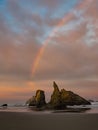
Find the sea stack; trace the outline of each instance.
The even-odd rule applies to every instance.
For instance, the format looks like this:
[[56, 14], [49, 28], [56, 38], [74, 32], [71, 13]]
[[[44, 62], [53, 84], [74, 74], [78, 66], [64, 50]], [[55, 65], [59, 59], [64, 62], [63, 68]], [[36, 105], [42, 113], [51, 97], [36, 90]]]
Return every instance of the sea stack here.
[[36, 93], [36, 95], [29, 99], [26, 103], [27, 104], [30, 106], [36, 106], [38, 108], [45, 106], [46, 104], [44, 91], [42, 90], [37, 90]]
[[91, 103], [82, 97], [76, 94], [71, 91], [66, 91], [65, 89], [61, 89], [61, 92], [58, 87], [58, 86], [54, 81], [53, 84], [54, 90], [51, 96], [50, 102], [49, 103], [51, 107], [58, 109], [65, 109], [67, 105], [90, 105]]
[[52, 95], [51, 96], [50, 102], [49, 103], [51, 107], [51, 108], [58, 109], [62, 109], [66, 108], [66, 104], [63, 104], [61, 98], [61, 93], [59, 89], [57, 84], [54, 82], [53, 83], [54, 90]]
[[90, 105], [91, 103], [82, 97], [76, 94], [71, 91], [68, 91], [64, 89], [59, 90], [59, 88], [57, 84], [55, 83], [57, 82], [53, 82], [54, 91], [53, 92], [51, 96], [51, 98], [49, 102], [50, 103], [46, 103], [45, 98], [45, 94], [43, 90], [38, 90], [36, 91], [36, 95], [31, 97], [26, 103], [27, 104], [30, 106], [33, 106], [37, 108], [52, 109], [60, 109], [58, 110], [64, 109], [67, 107], [65, 106], [78, 105]]

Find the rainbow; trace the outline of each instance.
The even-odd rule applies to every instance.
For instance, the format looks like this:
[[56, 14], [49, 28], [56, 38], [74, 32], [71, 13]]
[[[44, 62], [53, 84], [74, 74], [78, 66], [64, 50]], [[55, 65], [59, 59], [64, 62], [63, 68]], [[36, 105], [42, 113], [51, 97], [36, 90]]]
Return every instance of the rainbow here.
[[73, 9], [73, 12], [66, 14], [60, 21], [52, 31], [48, 37], [43, 43], [43, 45], [39, 51], [35, 59], [34, 63], [32, 67], [32, 75], [34, 75], [38, 67], [40, 60], [42, 57], [46, 47], [55, 34], [58, 32], [61, 27], [72, 19], [76, 17], [75, 12], [74, 14], [74, 10], [78, 11], [79, 9], [83, 9], [85, 6], [87, 9], [87, 5], [88, 7], [93, 0], [85, 0]]
[[[60, 22], [57, 26], [48, 37], [44, 42], [42, 47], [39, 51], [35, 59], [35, 61], [32, 68], [32, 74], [34, 74], [38, 66], [40, 60], [42, 56], [47, 45], [55, 34], [57, 33], [61, 26], [63, 26], [63, 25], [65, 22], [65, 16], [62, 20], [61, 22], [60, 20]], [[70, 18], [71, 17], [73, 16], [68, 16], [66, 19], [67, 22]]]

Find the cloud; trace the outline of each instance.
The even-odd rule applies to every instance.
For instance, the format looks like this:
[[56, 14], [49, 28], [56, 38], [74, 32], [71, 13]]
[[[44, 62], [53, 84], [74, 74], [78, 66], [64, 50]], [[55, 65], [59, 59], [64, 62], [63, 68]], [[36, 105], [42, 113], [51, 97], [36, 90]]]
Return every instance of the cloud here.
[[[96, 67], [97, 65], [96, 58], [97, 60], [97, 52], [96, 48], [97, 44], [97, 11], [96, 2], [86, 0], [77, 5], [73, 10], [73, 12], [69, 12], [65, 14], [65, 19], [67, 19], [66, 23], [60, 29], [57, 33], [51, 40], [47, 47], [41, 60], [38, 68], [35, 77], [44, 78], [72, 78], [83, 77], [91, 75], [97, 75]], [[33, 7], [33, 3], [39, 5], [41, 9], [41, 6], [47, 7], [56, 8], [55, 6], [60, 6], [60, 0], [50, 1], [45, 1], [43, 0], [34, 2], [29, 1], [26, 8], [26, 0], [24, 3], [17, 1], [9, 1], [5, 9], [9, 12], [6, 15], [2, 14], [0, 25], [1, 30], [0, 35], [1, 42], [0, 43], [0, 61], [1, 66], [0, 70], [2, 75], [6, 74], [15, 75], [24, 75], [30, 79], [32, 65], [35, 60], [35, 58], [39, 51], [42, 45], [38, 43], [43, 43], [43, 41], [47, 32], [51, 32], [52, 29], [57, 25], [60, 20], [60, 17], [43, 17], [45, 12], [36, 12], [34, 7], [32, 11], [31, 7]], [[92, 43], [92, 48], [89, 47], [90, 43]], [[48, 8], [47, 10], [51, 12]], [[30, 4], [29, 2], [31, 2], [31, 6]], [[93, 36], [90, 34], [94, 34]], [[12, 20], [13, 22], [9, 21]]]
[[[11, 74], [13, 78], [14, 74], [16, 78], [16, 79], [22, 76], [26, 81], [26, 77], [28, 79], [30, 77], [31, 73], [31, 68], [36, 56], [36, 55], [38, 52], [40, 48], [40, 45], [38, 44], [33, 43], [33, 45], [31, 41], [28, 41], [28, 44], [22, 45], [14, 45], [11, 43], [4, 44], [0, 44], [0, 74], [3, 75], [8, 75], [9, 78]], [[6, 41], [4, 42], [8, 42], [10, 41]]]
[[[19, 79], [19, 78], [24, 77], [25, 81], [27, 77], [28, 80], [29, 79], [31, 72], [31, 68], [37, 54], [41, 46], [38, 41], [35, 37], [39, 36], [37, 35], [39, 34], [32, 29], [28, 29], [28, 35], [18, 34], [14, 33], [5, 23], [4, 19], [2, 18], [0, 21], [0, 75], [2, 75], [4, 79], [4, 77], [6, 77], [5, 80], [7, 80], [12, 79], [8, 77], [12, 77], [13, 80], [13, 76]], [[6, 76], [7, 75], [9, 76]]]
[[[29, 86], [35, 86], [34, 90], [38, 88], [44, 89], [50, 92], [52, 84], [50, 85], [51, 80], [55, 80], [60, 83], [64, 84], [60, 86], [70, 89], [75, 90], [75, 92], [79, 92], [82, 96], [83, 93], [85, 97], [87, 95], [90, 97], [92, 89], [93, 90], [93, 95], [98, 95], [96, 91], [98, 83], [94, 80], [98, 78], [98, 34], [98, 15], [97, 0], [75, 0], [71, 1], [65, 0], [49, 0], [20, 0], [22, 1], [16, 0], [10, 0], [5, 2], [0, 10], [0, 82], [5, 82], [5, 84], [0, 84], [3, 93], [7, 85], [11, 92], [5, 93], [10, 95], [10, 100], [13, 96], [13, 90], [16, 95], [15, 100], [21, 98], [23, 101], [23, 97], [17, 95], [19, 94], [23, 86], [30, 88], [26, 94], [27, 89], [25, 88], [23, 94], [28, 97], [32, 90]], [[55, 28], [62, 19], [64, 19], [65, 23], [51, 39], [46, 47], [43, 55], [40, 60], [38, 67], [34, 75], [32, 75], [32, 67], [38, 54], [40, 50], [44, 45], [44, 41], [48, 38], [49, 35]], [[90, 87], [89, 95], [87, 92]], [[93, 89], [95, 85], [94, 90]], [[16, 88], [16, 94], [15, 92]]]
[[39, 3], [39, 5], [41, 5], [45, 7], [46, 6], [50, 8], [56, 8], [54, 7], [59, 6], [60, 2], [60, 0], [53, 0], [55, 1], [49, 0], [51, 1], [45, 0], [41, 0], [37, 3]]
[[[11, 75], [7, 77], [13, 77], [13, 75], [18, 78], [19, 76], [17, 75], [22, 75], [24, 78], [29, 77], [33, 62], [35, 61], [35, 58], [42, 45], [39, 44], [42, 43], [43, 43], [44, 36], [49, 27], [50, 28], [51, 28], [56, 25], [58, 20], [61, 20], [57, 18], [56, 19], [52, 18], [50, 20], [50, 17], [43, 18], [44, 13], [41, 7], [40, 8], [37, 13], [36, 8], [40, 6], [37, 5], [41, 2], [41, 3], [45, 8], [46, 6], [46, 10], [51, 12], [52, 13], [47, 6], [54, 8], [61, 5], [59, 0], [57, 2], [57, 0], [53, 2], [51, 1], [45, 1], [43, 0], [39, 2], [38, 0], [36, 6], [36, 2], [30, 0], [27, 2], [24, 0], [20, 1], [12, 0], [14, 1], [10, 0], [9, 1], [5, 1], [1, 9], [2, 10], [0, 14], [0, 67], [1, 65], [0, 70], [1, 75], [2, 75]], [[6, 78], [5, 78], [6, 80], [8, 79]]]
[[41, 60], [39, 64], [38, 68], [36, 72], [36, 78], [55, 79], [55, 78], [60, 79], [65, 78], [71, 79], [80, 78], [96, 76], [96, 74], [98, 78], [98, 73], [97, 68], [98, 64], [97, 59], [98, 55], [97, 52], [97, 48], [96, 50], [94, 45], [93, 47], [94, 51], [85, 44], [81, 43], [82, 44], [76, 43], [65, 43], [65, 47], [60, 45], [55, 45], [51, 47], [47, 47], [45, 53], [44, 51], [44, 55]]
[[[84, 20], [81, 21], [80, 24], [77, 24], [80, 21], [80, 18], [81, 16], [78, 17], [78, 18], [72, 17], [73, 19], [69, 19], [69, 21], [66, 23], [66, 25], [62, 26], [62, 27], [50, 41], [45, 51], [44, 54], [41, 60], [41, 59], [38, 67], [38, 70], [36, 71], [36, 76], [35, 77], [40, 79], [46, 78], [46, 79], [65, 79], [87, 78], [87, 77], [92, 77], [95, 76], [96, 77], [97, 76], [98, 77], [97, 65], [98, 66], [97, 57], [98, 57], [97, 49], [96, 48], [98, 48], [97, 29], [96, 25], [94, 25], [92, 21], [96, 21], [97, 18], [97, 14], [96, 17], [95, 16], [93, 16], [94, 11], [93, 13], [91, 13], [88, 15], [88, 12], [91, 12], [92, 9], [95, 7], [96, 4], [95, 4], [96, 2], [93, 3], [93, 1], [92, 1], [88, 4], [88, 0], [86, 4], [83, 5], [85, 5], [88, 4], [88, 7], [87, 10], [85, 10], [83, 14], [81, 14]], [[91, 35], [88, 37], [87, 34], [91, 33], [91, 32], [94, 33], [94, 37], [92, 37], [92, 35]], [[97, 41], [92, 43], [92, 46], [90, 46], [90, 42], [92, 42], [93, 39]], [[85, 9], [86, 8], [86, 6], [82, 6], [82, 9]], [[97, 8], [94, 8], [95, 12], [97, 12]], [[71, 27], [70, 20], [73, 22]], [[93, 25], [92, 27], [90, 27], [90, 29], [88, 29], [89, 26]], [[92, 18], [92, 21], [88, 18]], [[65, 18], [66, 18], [66, 15]]]

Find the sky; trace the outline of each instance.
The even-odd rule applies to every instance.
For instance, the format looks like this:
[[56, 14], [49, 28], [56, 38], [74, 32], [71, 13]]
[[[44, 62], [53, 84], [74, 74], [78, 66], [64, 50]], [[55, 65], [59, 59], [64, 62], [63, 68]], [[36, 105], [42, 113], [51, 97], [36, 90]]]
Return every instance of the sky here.
[[59, 86], [64, 89], [73, 91], [83, 97], [90, 99], [98, 100], [98, 38], [98, 0], [0, 0], [0, 104], [5, 103], [21, 103], [26, 101], [30, 97], [34, 94], [37, 89], [43, 89], [45, 92], [48, 101], [53, 90], [53, 81], [56, 81]]

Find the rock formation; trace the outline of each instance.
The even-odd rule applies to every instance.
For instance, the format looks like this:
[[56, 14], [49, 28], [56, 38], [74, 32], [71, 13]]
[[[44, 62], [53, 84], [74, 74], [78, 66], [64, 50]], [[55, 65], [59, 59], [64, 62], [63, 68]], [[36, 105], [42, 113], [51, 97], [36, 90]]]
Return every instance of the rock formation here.
[[63, 89], [61, 91], [61, 99], [64, 104], [69, 105], [89, 105], [90, 103], [90, 102], [80, 96], [76, 94], [71, 91], [67, 91]]
[[51, 96], [50, 102], [49, 103], [52, 108], [57, 109], [62, 109], [66, 107], [66, 104], [64, 105], [61, 99], [61, 93], [56, 83], [54, 82], [53, 84], [54, 90], [52, 95]]
[[56, 83], [54, 81], [53, 84], [54, 90], [51, 96], [50, 102], [46, 104], [44, 91], [42, 90], [38, 90], [36, 91], [36, 95], [29, 99], [26, 103], [27, 104], [30, 106], [35, 106], [37, 108], [54, 109], [65, 109], [67, 105], [90, 105], [91, 103], [85, 99], [76, 94], [71, 91], [66, 91], [65, 89], [61, 89], [61, 92], [59, 89]]
[[40, 90], [37, 90], [36, 93], [36, 95], [29, 99], [26, 103], [27, 104], [30, 106], [36, 106], [38, 108], [45, 106], [46, 104], [44, 91]]
[[51, 107], [58, 109], [62, 109], [66, 108], [67, 105], [88, 105], [91, 103], [78, 95], [70, 91], [66, 91], [65, 89], [61, 89], [61, 92], [59, 89], [56, 83], [54, 81], [53, 85], [54, 89], [52, 96], [51, 94], [51, 98], [49, 103]]
[[7, 104], [3, 104], [2, 106], [3, 108], [7, 108], [8, 105]]

